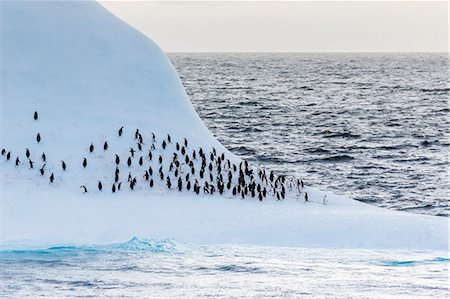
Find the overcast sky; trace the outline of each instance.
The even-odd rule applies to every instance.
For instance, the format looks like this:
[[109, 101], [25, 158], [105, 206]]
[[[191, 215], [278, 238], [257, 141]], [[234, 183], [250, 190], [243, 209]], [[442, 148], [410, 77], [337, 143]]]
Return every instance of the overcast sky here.
[[196, 2], [113, 1], [101, 3], [112, 12], [154, 40], [167, 52], [392, 52], [448, 52], [448, 1], [390, 1], [334, 2], [315, 1], [283, 2], [279, 1], [267, 2], [228, 2], [224, 1]]

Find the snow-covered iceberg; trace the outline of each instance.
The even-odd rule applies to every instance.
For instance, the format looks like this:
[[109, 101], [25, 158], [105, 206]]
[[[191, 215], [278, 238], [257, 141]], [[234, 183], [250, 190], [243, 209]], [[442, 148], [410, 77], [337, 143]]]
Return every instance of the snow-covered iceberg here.
[[[226, 195], [215, 195], [170, 191], [163, 186], [110, 193], [115, 166], [114, 156], [127, 157], [131, 145], [136, 148], [135, 130], [139, 129], [145, 140], [143, 144], [150, 146], [153, 132], [158, 138], [158, 148], [153, 152], [165, 161], [171, 157], [159, 148], [169, 132], [173, 141], [168, 147], [174, 148], [177, 141], [189, 140], [189, 147], [209, 151], [214, 148], [237, 164], [240, 160], [225, 149], [206, 128], [193, 108], [171, 63], [155, 43], [111, 14], [98, 3], [87, 1], [55, 1], [49, 2], [1, 1], [1, 80], [0, 84], [1, 106], [1, 148], [7, 149], [0, 159], [1, 191], [1, 218], [0, 249], [77, 244], [105, 244], [129, 240], [134, 236], [149, 239], [171, 238], [185, 242], [208, 243], [244, 243], [292, 246], [431, 249], [446, 250], [448, 245], [448, 220], [444, 218], [414, 215], [377, 208], [307, 187], [303, 190], [309, 193], [309, 203], [298, 199], [293, 191], [282, 202], [271, 198], [261, 201]], [[137, 170], [137, 156], [132, 165], [123, 169], [124, 175]], [[43, 151], [46, 155], [45, 175], [40, 174]], [[25, 149], [29, 149], [34, 168], [30, 168]], [[97, 180], [104, 181], [104, 191], [97, 190]], [[90, 192], [83, 195], [80, 185], [86, 185]], [[55, 173], [54, 183], [49, 183], [49, 173]], [[118, 138], [118, 129], [123, 127], [124, 134]], [[108, 141], [108, 151], [103, 150], [104, 141]], [[322, 203], [325, 193], [328, 199], [327, 206]], [[82, 165], [83, 157], [87, 160], [87, 168]], [[10, 160], [6, 160], [6, 152], [11, 152]], [[91, 153], [89, 148], [92, 143], [96, 149]], [[62, 170], [61, 159], [68, 169]], [[39, 114], [36, 121], [33, 116], [36, 110]], [[35, 140], [39, 132], [41, 139], [39, 143]], [[16, 156], [21, 161], [15, 166]]]

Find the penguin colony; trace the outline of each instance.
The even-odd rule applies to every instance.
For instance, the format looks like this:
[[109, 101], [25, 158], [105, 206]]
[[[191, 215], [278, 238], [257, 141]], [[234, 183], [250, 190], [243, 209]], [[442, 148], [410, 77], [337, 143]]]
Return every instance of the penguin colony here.
[[[133, 129], [134, 133], [130, 141], [129, 153], [125, 157], [113, 152], [107, 141], [91, 142], [87, 147], [87, 155], [79, 159], [83, 171], [89, 171], [89, 156], [97, 151], [102, 151], [104, 155], [109, 153], [111, 157], [109, 164], [116, 166], [107, 181], [97, 180], [97, 184], [85, 183], [79, 187], [82, 193], [88, 193], [91, 189], [103, 192], [109, 189], [113, 193], [121, 192], [127, 189], [131, 190], [140, 189], [165, 188], [182, 192], [191, 192], [197, 195], [204, 194], [212, 195], [216, 193], [241, 198], [251, 198], [261, 201], [269, 196], [279, 200], [285, 199], [288, 192], [295, 192], [297, 198], [302, 195], [308, 202], [308, 196], [304, 189], [303, 181], [292, 176], [279, 175], [248, 163], [248, 161], [242, 160], [236, 164], [226, 157], [225, 153], [218, 153], [214, 147], [209, 152], [202, 148], [192, 148], [186, 138], [180, 141], [175, 140], [168, 134], [161, 139], [151, 132], [144, 138], [140, 129]], [[64, 179], [65, 173], [69, 172], [72, 165], [67, 165], [64, 160], [60, 160], [60, 170], [48, 173], [46, 167], [48, 158], [44, 152], [40, 154], [40, 166], [34, 167], [37, 162], [30, 159], [30, 148], [25, 148], [22, 156], [17, 156], [15, 160], [15, 166], [20, 167], [28, 164], [28, 168], [33, 171], [37, 170], [42, 177], [47, 177], [50, 184], [54, 182], [56, 178], [55, 172], [59, 179]], [[1, 149], [1, 155], [5, 162], [10, 161], [13, 154], [6, 149]], [[117, 137], [126, 141], [124, 134], [125, 127], [121, 127], [117, 132]], [[38, 132], [36, 136], [36, 142], [40, 143], [45, 137]], [[38, 121], [39, 117], [38, 112], [34, 112], [33, 120]]]

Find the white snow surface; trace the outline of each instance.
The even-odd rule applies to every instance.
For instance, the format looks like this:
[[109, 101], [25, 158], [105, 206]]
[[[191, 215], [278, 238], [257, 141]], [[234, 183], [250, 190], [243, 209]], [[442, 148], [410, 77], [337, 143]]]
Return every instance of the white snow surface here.
[[[205, 243], [231, 243], [288, 246], [353, 248], [394, 248], [448, 250], [448, 218], [409, 214], [377, 208], [326, 192], [306, 187], [311, 202], [298, 199], [292, 192], [283, 202], [268, 198], [262, 202], [225, 195], [199, 195], [167, 189], [161, 183], [152, 189], [141, 186], [132, 191], [127, 188], [118, 193], [111, 194], [111, 172], [115, 170], [114, 157], [118, 153], [124, 163], [130, 147], [137, 147], [133, 137], [135, 130], [139, 128], [147, 147], [151, 144], [150, 131], [157, 135], [157, 154], [168, 160], [172, 154], [161, 150], [160, 142], [169, 132], [174, 140], [168, 147], [173, 150], [175, 141], [189, 140], [188, 151], [202, 147], [207, 150], [213, 147], [236, 163], [240, 161], [216, 140], [204, 125], [193, 108], [171, 62], [154, 42], [111, 14], [98, 3], [86, 1], [55, 1], [49, 2], [1, 1], [1, 79], [0, 83], [1, 109], [1, 147], [12, 153], [11, 161], [0, 156], [1, 194], [0, 250], [44, 247], [56, 245], [104, 244], [127, 241], [134, 236], [149, 239], [175, 239], [182, 242]], [[43, 163], [40, 158], [43, 151], [47, 156], [46, 176], [37, 173]], [[36, 168], [29, 169], [24, 149], [29, 149]], [[103, 192], [96, 189], [97, 179], [105, 183]], [[88, 158], [88, 166], [85, 170], [81, 164], [83, 156]], [[124, 125], [124, 136], [117, 138], [117, 130]], [[55, 182], [49, 185], [48, 174], [55, 173]], [[90, 193], [82, 194], [79, 185], [86, 185]], [[67, 164], [67, 171], [61, 171], [60, 160]], [[151, 165], [157, 170], [156, 161], [146, 161], [146, 166]], [[15, 168], [14, 161], [18, 155], [22, 163]], [[33, 120], [33, 111], [39, 111], [39, 120]], [[87, 149], [92, 142], [96, 148], [92, 154]], [[130, 171], [139, 171], [135, 159]], [[38, 144], [35, 138], [39, 131], [43, 140]], [[107, 152], [102, 147], [105, 140], [110, 144]], [[328, 205], [321, 204], [325, 193], [328, 199]], [[124, 177], [130, 169], [123, 168]]]

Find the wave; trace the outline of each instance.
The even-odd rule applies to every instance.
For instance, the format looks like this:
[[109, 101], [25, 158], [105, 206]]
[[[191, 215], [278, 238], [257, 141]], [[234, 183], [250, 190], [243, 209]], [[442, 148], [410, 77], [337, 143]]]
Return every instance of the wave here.
[[0, 254], [36, 254], [40, 255], [53, 254], [67, 254], [83, 252], [83, 253], [114, 252], [112, 251], [133, 252], [162, 253], [174, 253], [178, 254], [186, 251], [186, 247], [179, 242], [171, 239], [164, 239], [159, 241], [142, 239], [135, 237], [126, 242], [101, 245], [66, 246], [54, 246], [43, 249], [13, 250], [0, 250]]
[[327, 135], [324, 135], [323, 138], [340, 138], [338, 137], [354, 139], [359, 138], [362, 136], [358, 134], [353, 134], [349, 132], [345, 132], [331, 133], [325, 132], [323, 133]]
[[450, 262], [449, 258], [438, 257], [433, 259], [419, 260], [415, 260], [395, 261], [397, 260], [389, 261], [382, 261], [379, 263], [383, 266], [394, 267], [404, 267], [422, 265], [426, 264], [446, 262]]
[[450, 90], [450, 88], [424, 88], [420, 90], [422, 91], [420, 92], [431, 93], [448, 93]]
[[355, 158], [349, 155], [335, 155], [334, 156], [326, 157], [321, 159], [317, 159], [320, 161], [331, 162], [345, 162], [350, 161], [355, 159]]

